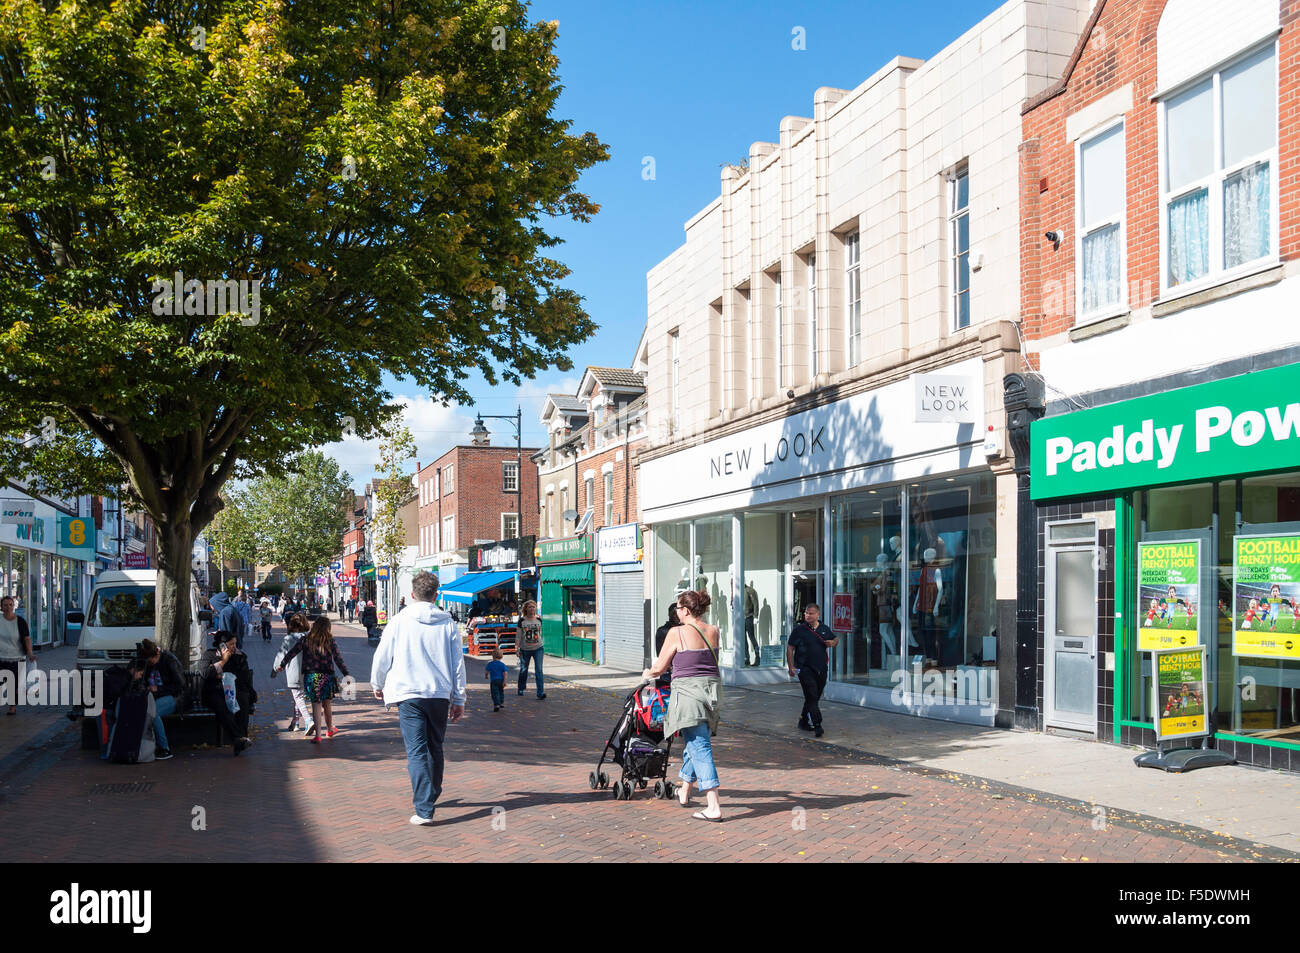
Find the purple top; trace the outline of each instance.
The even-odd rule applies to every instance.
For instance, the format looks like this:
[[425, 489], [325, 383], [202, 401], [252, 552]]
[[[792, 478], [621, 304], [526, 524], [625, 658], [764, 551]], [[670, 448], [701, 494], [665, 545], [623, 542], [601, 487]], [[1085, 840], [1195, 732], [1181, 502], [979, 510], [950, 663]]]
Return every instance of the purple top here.
[[[711, 648], [686, 650], [680, 646], [672, 661], [672, 675], [674, 679], [690, 677], [720, 677], [715, 654]], [[685, 645], [679, 632], [679, 646]]]

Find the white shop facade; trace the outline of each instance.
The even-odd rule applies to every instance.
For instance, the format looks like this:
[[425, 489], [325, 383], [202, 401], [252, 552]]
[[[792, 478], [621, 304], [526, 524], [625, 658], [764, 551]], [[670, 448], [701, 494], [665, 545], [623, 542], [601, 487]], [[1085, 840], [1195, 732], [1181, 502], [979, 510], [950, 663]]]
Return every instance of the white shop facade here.
[[986, 421], [984, 360], [978, 356], [746, 427], [706, 437], [688, 447], [649, 449], [640, 460], [640, 488], [653, 626], [663, 623], [678, 593], [692, 587], [710, 595], [709, 621], [720, 627], [723, 680], [730, 685], [786, 682], [785, 640], [809, 603], [820, 604], [822, 621], [837, 633], [825, 697], [864, 706], [992, 726], [997, 709], [996, 482], [987, 460], [999, 453]]

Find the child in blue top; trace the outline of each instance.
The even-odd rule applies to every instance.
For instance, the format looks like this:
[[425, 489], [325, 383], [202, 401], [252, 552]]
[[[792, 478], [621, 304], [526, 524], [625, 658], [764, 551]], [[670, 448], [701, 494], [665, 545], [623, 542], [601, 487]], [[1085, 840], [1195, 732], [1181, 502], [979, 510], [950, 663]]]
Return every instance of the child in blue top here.
[[504, 705], [504, 685], [507, 672], [507, 668], [501, 660], [502, 654], [499, 648], [493, 650], [492, 657], [493, 661], [489, 662], [486, 667], [486, 676], [489, 680], [492, 699], [494, 706], [494, 712], [498, 712]]

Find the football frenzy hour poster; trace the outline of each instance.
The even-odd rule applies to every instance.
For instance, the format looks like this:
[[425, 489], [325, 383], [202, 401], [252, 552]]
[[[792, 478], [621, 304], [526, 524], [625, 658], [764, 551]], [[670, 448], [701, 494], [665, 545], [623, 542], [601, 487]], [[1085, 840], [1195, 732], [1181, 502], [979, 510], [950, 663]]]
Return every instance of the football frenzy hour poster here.
[[1189, 649], [1169, 649], [1156, 652], [1157, 686], [1156, 736], [1159, 740], [1207, 734], [1206, 699], [1203, 646]]
[[1235, 538], [1235, 554], [1233, 606], [1233, 655], [1265, 658], [1300, 659], [1300, 536], [1239, 536]]
[[1147, 652], [1200, 644], [1197, 607], [1200, 603], [1200, 543], [1196, 540], [1140, 543], [1138, 549], [1138, 623], [1137, 650]]

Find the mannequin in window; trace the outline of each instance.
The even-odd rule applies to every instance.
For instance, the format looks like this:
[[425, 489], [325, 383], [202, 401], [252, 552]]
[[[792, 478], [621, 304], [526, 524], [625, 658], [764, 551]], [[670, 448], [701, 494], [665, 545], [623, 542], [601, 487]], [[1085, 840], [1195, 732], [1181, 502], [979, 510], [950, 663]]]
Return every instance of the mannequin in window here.
[[923, 561], [917, 584], [917, 592], [912, 609], [912, 614], [921, 633], [922, 647], [927, 659], [938, 659], [938, 626], [937, 619], [938, 611], [943, 599], [943, 575], [936, 562], [937, 552], [932, 546], [924, 550], [922, 554]]
[[[756, 636], [756, 621], [759, 608], [759, 598], [752, 581], [746, 581], [744, 588], [744, 603], [746, 646], [746, 666], [756, 666], [760, 663], [761, 653]], [[749, 653], [751, 645], [753, 650], [753, 661], [749, 661]]]
[[[897, 588], [894, 581], [890, 557], [882, 551], [875, 559], [876, 569], [871, 588], [878, 630], [885, 655], [895, 657], [898, 653], [896, 631], [898, 600]], [[881, 657], [881, 665], [885, 666], [885, 656]]]

